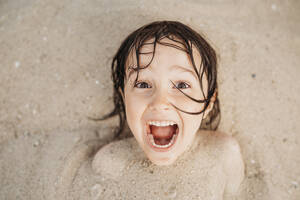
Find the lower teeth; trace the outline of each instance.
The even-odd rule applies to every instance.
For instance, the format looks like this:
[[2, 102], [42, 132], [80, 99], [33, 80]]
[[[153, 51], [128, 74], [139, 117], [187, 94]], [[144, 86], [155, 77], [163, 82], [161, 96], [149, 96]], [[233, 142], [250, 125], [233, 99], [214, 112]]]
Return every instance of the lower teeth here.
[[175, 139], [176, 135], [175, 133], [172, 138], [168, 144], [164, 145], [159, 145], [155, 143], [154, 138], [152, 134], [148, 134], [150, 135], [150, 140], [153, 146], [160, 148], [166, 148], [172, 145]]

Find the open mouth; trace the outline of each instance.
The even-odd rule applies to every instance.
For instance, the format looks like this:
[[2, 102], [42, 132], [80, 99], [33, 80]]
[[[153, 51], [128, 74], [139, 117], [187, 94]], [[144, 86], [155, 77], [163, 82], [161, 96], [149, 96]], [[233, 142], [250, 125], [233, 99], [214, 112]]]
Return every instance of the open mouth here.
[[169, 121], [149, 121], [147, 124], [147, 137], [152, 147], [160, 149], [168, 149], [175, 143], [179, 131], [178, 126], [175, 122]]

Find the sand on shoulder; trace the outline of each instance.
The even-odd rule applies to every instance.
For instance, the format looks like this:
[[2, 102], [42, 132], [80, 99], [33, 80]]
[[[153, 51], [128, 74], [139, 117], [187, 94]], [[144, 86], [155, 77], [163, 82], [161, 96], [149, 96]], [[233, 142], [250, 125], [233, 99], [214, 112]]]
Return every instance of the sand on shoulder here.
[[[134, 138], [127, 139], [110, 143], [99, 150], [94, 158], [92, 164], [94, 172], [101, 177], [98, 183], [100, 186], [99, 196], [107, 197], [107, 194], [112, 193], [110, 183], [118, 188], [118, 195], [110, 198], [118, 199], [120, 194], [122, 198], [129, 199], [139, 199], [144, 198], [151, 199], [158, 198], [165, 199], [169, 198], [174, 199], [223, 199], [223, 197], [227, 179], [227, 175], [224, 171], [224, 158], [228, 152], [232, 153], [236, 148], [233, 143], [234, 140], [222, 133], [217, 133], [206, 131], [198, 133], [197, 141], [188, 152], [185, 152], [173, 165], [167, 166], [157, 166], [147, 159], [145, 155]], [[235, 160], [231, 159], [232, 155], [230, 155], [228, 162]], [[242, 165], [240, 173], [244, 173]], [[235, 173], [236, 177], [238, 172], [236, 169]]]

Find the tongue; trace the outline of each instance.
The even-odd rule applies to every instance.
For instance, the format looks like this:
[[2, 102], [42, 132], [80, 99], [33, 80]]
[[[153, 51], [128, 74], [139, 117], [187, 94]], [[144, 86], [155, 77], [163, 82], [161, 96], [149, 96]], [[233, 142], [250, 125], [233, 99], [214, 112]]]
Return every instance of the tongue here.
[[167, 139], [172, 137], [174, 132], [175, 132], [175, 126], [152, 126], [154, 125], [150, 126], [151, 130], [151, 133], [154, 137]]
[[152, 136], [153, 135], [155, 143], [161, 145], [165, 145], [169, 143], [172, 138], [172, 137], [176, 130], [176, 126], [163, 126], [165, 127], [157, 126], [152, 126], [154, 125], [150, 126], [151, 132]]

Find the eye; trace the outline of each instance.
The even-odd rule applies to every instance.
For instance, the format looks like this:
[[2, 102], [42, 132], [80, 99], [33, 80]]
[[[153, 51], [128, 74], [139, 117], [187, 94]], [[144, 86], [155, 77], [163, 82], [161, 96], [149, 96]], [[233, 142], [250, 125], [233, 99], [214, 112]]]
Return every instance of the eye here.
[[178, 82], [176, 86], [177, 86], [178, 89], [185, 89], [190, 88], [190, 85], [186, 83], [181, 81], [182, 82]]
[[137, 82], [134, 86], [134, 87], [139, 88], [151, 88], [151, 87], [148, 83], [144, 82]]

